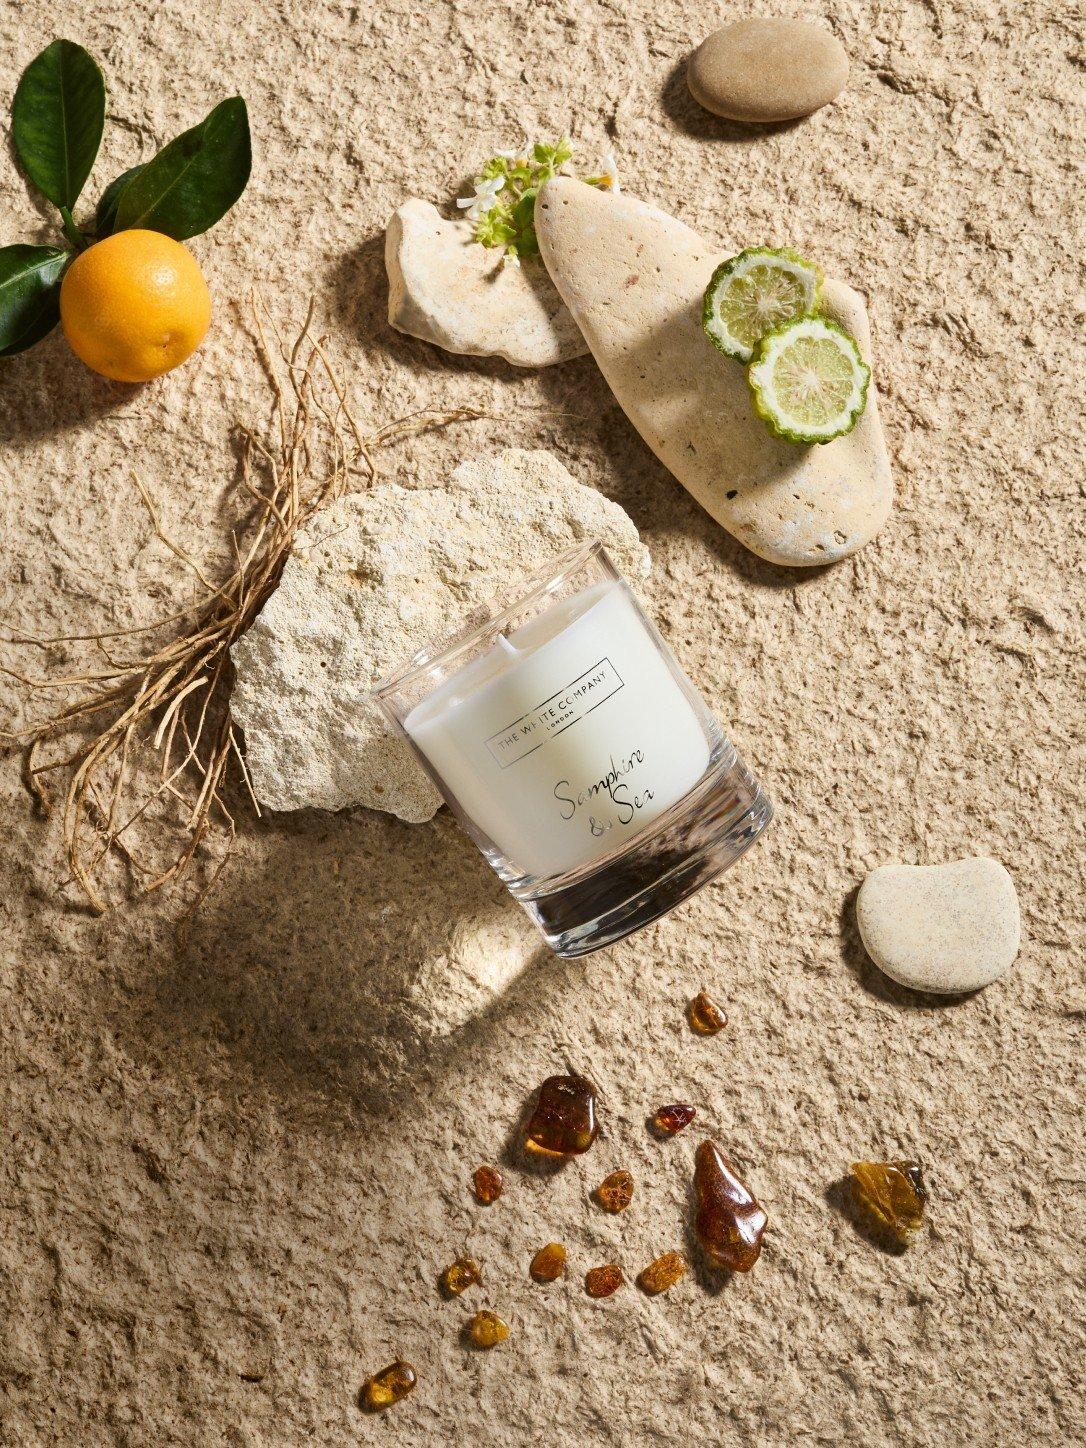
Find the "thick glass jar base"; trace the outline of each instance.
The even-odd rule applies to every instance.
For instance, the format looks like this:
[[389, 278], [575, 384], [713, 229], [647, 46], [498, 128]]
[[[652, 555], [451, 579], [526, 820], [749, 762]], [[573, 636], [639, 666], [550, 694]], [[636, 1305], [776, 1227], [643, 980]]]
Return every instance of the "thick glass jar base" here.
[[564, 959], [581, 956], [611, 945], [669, 912], [736, 862], [755, 841], [772, 818], [772, 806], [733, 749], [729, 748], [699, 782], [653, 829], [621, 855], [613, 857], [575, 881], [547, 891], [510, 889], [538, 926], [553, 951]]

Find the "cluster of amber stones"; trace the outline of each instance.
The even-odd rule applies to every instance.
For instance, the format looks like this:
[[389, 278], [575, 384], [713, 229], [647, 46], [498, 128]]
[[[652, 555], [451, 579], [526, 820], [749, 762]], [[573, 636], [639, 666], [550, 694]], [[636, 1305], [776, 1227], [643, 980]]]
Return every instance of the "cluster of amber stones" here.
[[921, 1168], [917, 1162], [901, 1160], [884, 1162], [854, 1162], [851, 1168], [855, 1196], [868, 1215], [880, 1228], [892, 1234], [903, 1243], [922, 1223], [927, 1196]]
[[676, 1251], [670, 1251], [656, 1259], [641, 1271], [637, 1279], [638, 1284], [647, 1295], [657, 1295], [670, 1289], [687, 1271], [687, 1263], [682, 1254]]
[[704, 990], [694, 997], [689, 1004], [688, 1015], [691, 1028], [697, 1033], [703, 1035], [715, 1035], [727, 1024], [727, 1016]]
[[670, 1136], [684, 1130], [693, 1120], [696, 1114], [695, 1106], [684, 1103], [674, 1103], [659, 1107], [653, 1117], [653, 1125], [658, 1134]]
[[594, 1194], [600, 1206], [609, 1213], [618, 1213], [626, 1209], [631, 1202], [634, 1190], [634, 1182], [630, 1172], [623, 1170], [619, 1170], [609, 1174], [597, 1187]]
[[473, 1189], [478, 1200], [485, 1205], [490, 1205], [500, 1197], [503, 1187], [503, 1179], [501, 1173], [494, 1167], [487, 1165], [480, 1165], [473, 1174]]
[[551, 1283], [564, 1274], [566, 1263], [566, 1251], [563, 1245], [552, 1242], [539, 1249], [532, 1259], [529, 1270], [532, 1279], [538, 1283]]
[[361, 1406], [368, 1412], [380, 1412], [405, 1398], [416, 1387], [417, 1377], [414, 1367], [405, 1361], [397, 1360], [367, 1380], [360, 1393]]
[[585, 1275], [585, 1289], [589, 1296], [596, 1298], [610, 1296], [622, 1286], [625, 1280], [622, 1270], [618, 1265], [611, 1263], [591, 1269]]
[[481, 1271], [478, 1264], [471, 1257], [461, 1257], [451, 1264], [441, 1274], [439, 1280], [442, 1292], [448, 1297], [459, 1296], [468, 1288], [481, 1282]]
[[508, 1338], [510, 1329], [507, 1324], [493, 1311], [484, 1309], [477, 1312], [467, 1325], [468, 1335], [475, 1346], [485, 1349], [493, 1348]]

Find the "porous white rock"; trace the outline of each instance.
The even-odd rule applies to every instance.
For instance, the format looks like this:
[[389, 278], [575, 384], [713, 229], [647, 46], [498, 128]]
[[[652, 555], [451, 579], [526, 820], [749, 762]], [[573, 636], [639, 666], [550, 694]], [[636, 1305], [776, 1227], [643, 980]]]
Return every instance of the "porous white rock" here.
[[501, 251], [475, 243], [469, 223], [444, 219], [431, 203], [412, 198], [397, 209], [387, 227], [385, 257], [389, 283], [389, 323], [398, 330], [458, 354], [501, 356], [514, 365], [531, 368], [551, 365], [585, 354], [589, 349], [539, 259], [528, 259], [519, 265], [503, 263]]
[[856, 899], [857, 924], [865, 947], [875, 964], [898, 983], [927, 992], [954, 994], [976, 990], [996, 980], [1015, 960], [1020, 945], [1020, 914], [1014, 883], [1004, 866], [992, 858], [976, 857], [936, 866], [887, 865], [874, 870], [865, 880]]
[[342, 500], [318, 518], [296, 544], [278, 588], [232, 653], [236, 674], [230, 710], [245, 734], [247, 764], [258, 799], [271, 810], [368, 806], [416, 823], [432, 818], [441, 804], [438, 794], [403, 742], [391, 732], [370, 693], [373, 683], [424, 645], [446, 637], [473, 608], [519, 582], [554, 556], [591, 538], [602, 539], [622, 572], [634, 581], [648, 576], [649, 556], [626, 512], [595, 489], [577, 482], [557, 458], [543, 450], [510, 449], [460, 464], [445, 487], [407, 490], [388, 483]]
[[[753, 410], [743, 366], [718, 352], [701, 329], [703, 293], [721, 256], [682, 222], [625, 194], [615, 195], [566, 177], [545, 184], [536, 205], [536, 227], [543, 258], [615, 396], [648, 445], [701, 505], [743, 544], [762, 557], [786, 566], [817, 566], [843, 558], [866, 544], [887, 518], [893, 500], [890, 467], [873, 383], [863, 416], [850, 435], [807, 449], [773, 437]], [[826, 279], [821, 310], [850, 332], [870, 362], [870, 334], [863, 300], [851, 287]]]

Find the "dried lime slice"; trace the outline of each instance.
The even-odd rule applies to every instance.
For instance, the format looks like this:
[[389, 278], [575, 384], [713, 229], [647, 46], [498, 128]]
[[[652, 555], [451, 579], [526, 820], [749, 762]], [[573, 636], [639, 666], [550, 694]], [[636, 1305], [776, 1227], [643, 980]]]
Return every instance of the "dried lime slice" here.
[[756, 410], [776, 436], [798, 443], [826, 443], [853, 430], [865, 408], [870, 372], [854, 340], [841, 326], [818, 315], [787, 323], [764, 335], [746, 372]]
[[787, 322], [811, 314], [816, 310], [822, 279], [821, 271], [791, 250], [757, 247], [745, 250], [717, 267], [706, 290], [703, 303], [702, 324], [708, 336], [723, 353], [745, 363], [750, 361], [754, 348], [766, 332]]

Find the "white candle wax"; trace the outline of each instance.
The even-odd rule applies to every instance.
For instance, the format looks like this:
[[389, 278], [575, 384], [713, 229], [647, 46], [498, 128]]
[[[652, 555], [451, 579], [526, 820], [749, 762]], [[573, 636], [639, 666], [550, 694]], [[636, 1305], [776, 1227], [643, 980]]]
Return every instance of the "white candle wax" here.
[[520, 874], [545, 877], [573, 871], [623, 846], [683, 797], [706, 772], [711, 744], [695, 708], [672, 673], [621, 582], [598, 584], [560, 602], [511, 634], [498, 636], [492, 649], [450, 677], [405, 718], [405, 730], [456, 801]]

